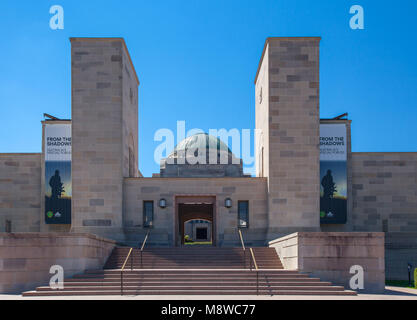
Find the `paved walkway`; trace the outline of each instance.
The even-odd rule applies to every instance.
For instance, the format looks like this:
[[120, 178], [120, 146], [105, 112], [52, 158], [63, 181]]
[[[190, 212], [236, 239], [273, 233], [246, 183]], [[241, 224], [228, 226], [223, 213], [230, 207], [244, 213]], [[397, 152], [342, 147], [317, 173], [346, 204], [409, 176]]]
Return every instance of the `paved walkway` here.
[[156, 295], [118, 296], [75, 296], [53, 297], [23, 297], [20, 295], [0, 295], [0, 300], [84, 300], [417, 300], [417, 289], [413, 289], [397, 287], [387, 286], [384, 294], [360, 294], [357, 296], [271, 296], [241, 295], [220, 295], [215, 296], [203, 295]]

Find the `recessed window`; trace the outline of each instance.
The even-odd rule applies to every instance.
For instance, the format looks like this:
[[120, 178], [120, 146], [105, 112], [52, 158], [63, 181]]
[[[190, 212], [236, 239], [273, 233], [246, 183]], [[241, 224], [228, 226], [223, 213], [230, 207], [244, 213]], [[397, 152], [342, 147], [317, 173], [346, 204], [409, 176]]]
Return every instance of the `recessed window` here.
[[154, 202], [152, 201], [144, 201], [143, 204], [143, 227], [148, 228], [152, 227], [153, 225], [153, 220], [154, 206]]
[[249, 226], [249, 201], [238, 201], [238, 227], [241, 228], [248, 228]]
[[130, 146], [129, 149], [129, 177], [135, 177], [135, 168], [134, 161], [135, 163], [133, 150]]
[[10, 220], [6, 220], [5, 227], [5, 232], [7, 233], [11, 233], [12, 231], [12, 222]]
[[388, 233], [388, 221], [389, 220], [386, 219], [382, 220], [382, 231], [386, 233], [387, 231]]

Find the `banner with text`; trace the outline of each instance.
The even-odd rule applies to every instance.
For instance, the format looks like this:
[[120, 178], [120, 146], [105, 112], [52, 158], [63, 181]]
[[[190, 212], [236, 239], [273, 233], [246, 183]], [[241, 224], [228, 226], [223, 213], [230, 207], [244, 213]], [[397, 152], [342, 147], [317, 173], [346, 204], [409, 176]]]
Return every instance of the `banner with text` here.
[[45, 224], [71, 224], [71, 201], [72, 191], [71, 168], [71, 124], [57, 124], [46, 124], [44, 129], [45, 139]]
[[321, 124], [320, 127], [320, 222], [323, 224], [342, 224], [346, 223], [347, 215], [347, 148], [346, 133], [347, 129], [345, 124]]

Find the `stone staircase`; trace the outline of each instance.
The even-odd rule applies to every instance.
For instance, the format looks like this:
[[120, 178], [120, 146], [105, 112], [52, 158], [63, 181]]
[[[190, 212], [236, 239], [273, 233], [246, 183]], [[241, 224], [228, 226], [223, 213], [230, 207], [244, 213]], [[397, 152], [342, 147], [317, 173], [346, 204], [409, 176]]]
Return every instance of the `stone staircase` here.
[[297, 271], [284, 270], [274, 248], [253, 248], [259, 271], [249, 270], [250, 264], [250, 253], [247, 248], [245, 256], [241, 248], [217, 248], [213, 247], [203, 248], [199, 247], [185, 248], [150, 248], [143, 251], [142, 258], [139, 249], [133, 250], [133, 259], [129, 259], [123, 272], [123, 290], [121, 286], [121, 268], [125, 260], [130, 248], [122, 247], [116, 247], [106, 263], [103, 270], [89, 270], [84, 273], [65, 280], [63, 290], [53, 290], [46, 286], [37, 287], [35, 291], [24, 292], [22, 296], [114, 295], [257, 295], [357, 295], [355, 291], [346, 291], [342, 286], [334, 286], [329, 282], [320, 281], [320, 279], [310, 277]]
[[[182, 247], [180, 248], [150, 248], [144, 250], [141, 257], [140, 250], [136, 249], [132, 251], [133, 255], [133, 268], [136, 269], [236, 269], [249, 268], [251, 259], [249, 249], [244, 252], [241, 248], [194, 247]], [[278, 257], [274, 248], [262, 247], [253, 248], [256, 261], [260, 269], [284, 269]], [[130, 249], [126, 247], [116, 247], [106, 263], [103, 269], [120, 269], [122, 266]], [[130, 269], [132, 260], [128, 260], [125, 269]]]

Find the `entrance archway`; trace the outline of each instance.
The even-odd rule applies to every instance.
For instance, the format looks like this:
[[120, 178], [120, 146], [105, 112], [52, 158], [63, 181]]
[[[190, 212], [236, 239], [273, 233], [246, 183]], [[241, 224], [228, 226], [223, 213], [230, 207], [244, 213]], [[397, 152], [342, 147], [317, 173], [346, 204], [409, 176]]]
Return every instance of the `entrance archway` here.
[[204, 220], [210, 222], [210, 236], [213, 247], [216, 245], [216, 215], [215, 196], [178, 196], [176, 199], [175, 226], [174, 235], [175, 233], [175, 245], [180, 246], [184, 245], [185, 239], [185, 222], [192, 220]]

